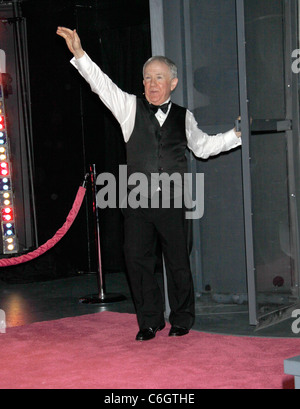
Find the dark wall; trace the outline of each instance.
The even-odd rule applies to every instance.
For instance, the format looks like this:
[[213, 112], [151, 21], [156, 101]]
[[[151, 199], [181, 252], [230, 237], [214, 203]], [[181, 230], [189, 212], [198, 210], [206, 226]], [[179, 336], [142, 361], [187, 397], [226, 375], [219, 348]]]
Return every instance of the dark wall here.
[[[49, 239], [64, 222], [74, 200], [78, 187], [82, 183], [84, 175], [90, 164], [96, 163], [98, 173], [105, 171], [117, 172], [118, 165], [126, 161], [123, 140], [119, 125], [112, 116], [69, 62], [72, 56], [68, 50], [63, 39], [56, 35], [56, 29], [59, 25], [78, 29], [84, 48], [88, 53], [118, 85], [126, 91], [138, 94], [142, 92], [142, 65], [151, 54], [149, 11], [148, 0], [75, 1], [71, 0], [27, 0], [22, 3], [23, 14], [27, 21], [33, 128], [35, 164], [36, 199], [39, 237], [40, 245]], [[53, 256], [64, 260], [65, 269], [78, 270], [93, 270], [95, 263], [93, 250], [94, 246], [90, 211], [91, 205], [89, 200], [83, 206], [77, 219], [69, 233], [53, 251]], [[101, 211], [101, 232], [103, 267], [107, 270], [124, 270], [122, 242], [122, 217], [118, 210]]]

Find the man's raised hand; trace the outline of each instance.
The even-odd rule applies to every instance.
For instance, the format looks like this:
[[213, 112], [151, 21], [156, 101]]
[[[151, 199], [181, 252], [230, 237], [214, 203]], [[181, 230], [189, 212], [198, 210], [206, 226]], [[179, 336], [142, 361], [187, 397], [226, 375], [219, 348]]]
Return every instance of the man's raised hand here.
[[74, 56], [74, 57], [78, 59], [82, 57], [84, 55], [84, 51], [82, 48], [80, 39], [76, 31], [77, 30], [73, 30], [63, 27], [58, 27], [56, 33], [63, 38], [64, 38], [69, 49]]

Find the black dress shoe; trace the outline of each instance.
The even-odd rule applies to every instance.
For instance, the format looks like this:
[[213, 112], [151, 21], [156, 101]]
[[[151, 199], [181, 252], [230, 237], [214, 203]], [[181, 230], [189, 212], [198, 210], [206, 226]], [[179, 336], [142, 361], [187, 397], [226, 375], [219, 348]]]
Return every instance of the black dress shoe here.
[[151, 327], [144, 329], [140, 330], [137, 335], [136, 338], [137, 341], [146, 341], [155, 338], [157, 332], [163, 330], [165, 327], [165, 325], [163, 325], [158, 327], [152, 328]]
[[176, 326], [172, 326], [169, 333], [169, 336], [174, 337], [183, 336], [189, 333], [189, 330], [187, 328]]

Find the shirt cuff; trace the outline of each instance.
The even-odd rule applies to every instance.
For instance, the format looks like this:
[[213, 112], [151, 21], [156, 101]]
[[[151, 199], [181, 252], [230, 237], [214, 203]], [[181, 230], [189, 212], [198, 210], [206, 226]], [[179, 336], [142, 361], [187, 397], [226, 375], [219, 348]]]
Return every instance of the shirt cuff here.
[[233, 149], [242, 145], [242, 138], [237, 136], [234, 129], [231, 130], [223, 134], [226, 145], [227, 150], [229, 150]]
[[89, 56], [85, 53], [83, 56], [78, 59], [77, 60], [74, 56], [70, 61], [73, 66], [77, 69], [84, 69], [84, 68], [88, 63]]

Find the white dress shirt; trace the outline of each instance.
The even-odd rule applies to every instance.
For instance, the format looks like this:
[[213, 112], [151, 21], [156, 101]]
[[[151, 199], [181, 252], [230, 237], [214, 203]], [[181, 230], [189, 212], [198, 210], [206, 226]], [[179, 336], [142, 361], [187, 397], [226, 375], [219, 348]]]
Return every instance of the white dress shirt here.
[[[72, 58], [71, 62], [83, 77], [90, 85], [93, 92], [97, 94], [101, 100], [112, 113], [120, 124], [124, 139], [127, 144], [133, 131], [135, 123], [137, 99], [137, 96], [123, 92], [91, 59], [86, 53], [79, 59]], [[241, 145], [241, 138], [237, 137], [234, 129], [222, 134], [213, 135], [209, 135], [200, 130], [194, 115], [187, 109], [186, 118], [186, 135], [188, 148], [198, 157], [204, 159], [235, 148]], [[160, 110], [155, 114], [161, 126], [162, 126], [168, 115], [171, 107], [171, 103], [168, 112], [165, 114]]]

